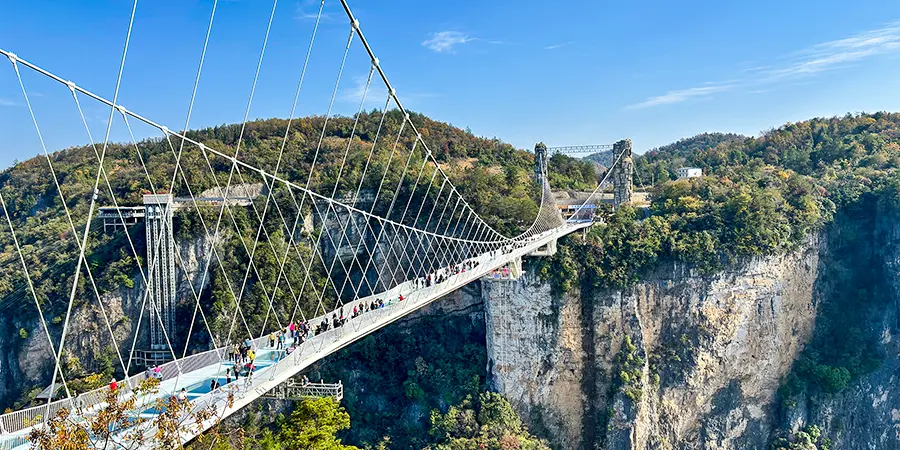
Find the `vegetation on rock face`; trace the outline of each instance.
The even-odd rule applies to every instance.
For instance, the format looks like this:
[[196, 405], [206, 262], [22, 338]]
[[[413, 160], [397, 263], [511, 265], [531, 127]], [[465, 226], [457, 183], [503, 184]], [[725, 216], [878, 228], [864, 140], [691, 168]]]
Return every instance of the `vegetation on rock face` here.
[[880, 313], [893, 302], [890, 283], [883, 270], [876, 269], [884, 265], [884, 248], [890, 247], [885, 241], [886, 228], [894, 225], [900, 212], [893, 203], [900, 184], [900, 177], [893, 175], [879, 181], [870, 192], [860, 193], [856, 200], [839, 209], [826, 237], [827, 258], [820, 263], [822, 300], [819, 304], [815, 335], [795, 364], [780, 391], [785, 406], [792, 406], [797, 395], [805, 392], [832, 394], [842, 391], [856, 379], [877, 369], [884, 356], [880, 350], [879, 336], [872, 325], [880, 323]]
[[771, 446], [771, 450], [829, 450], [833, 447], [831, 440], [823, 435], [822, 431], [817, 425], [810, 425], [796, 432], [788, 438], [778, 438], [774, 440]]
[[618, 372], [615, 383], [628, 399], [635, 403], [641, 400], [643, 393], [643, 377], [644, 359], [637, 353], [637, 348], [633, 343], [629, 335], [625, 337], [620, 350], [615, 359], [615, 367]]

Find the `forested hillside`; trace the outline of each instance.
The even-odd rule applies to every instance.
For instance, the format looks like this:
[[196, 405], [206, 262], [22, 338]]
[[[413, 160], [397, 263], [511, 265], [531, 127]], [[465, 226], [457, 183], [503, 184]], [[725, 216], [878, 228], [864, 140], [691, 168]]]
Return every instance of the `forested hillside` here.
[[697, 152], [713, 148], [722, 143], [740, 141], [748, 138], [741, 135], [730, 133], [704, 133], [691, 137], [682, 139], [670, 144], [648, 150], [635, 160], [635, 169], [639, 178], [646, 179], [646, 183], [653, 183], [657, 180], [661, 181], [677, 179], [676, 171], [680, 167], [689, 166], [693, 164], [688, 158]]
[[559, 153], [553, 155], [549, 157], [548, 180], [552, 189], [569, 189], [585, 191], [592, 191], [600, 180], [602, 166], [588, 160], [575, 158]]

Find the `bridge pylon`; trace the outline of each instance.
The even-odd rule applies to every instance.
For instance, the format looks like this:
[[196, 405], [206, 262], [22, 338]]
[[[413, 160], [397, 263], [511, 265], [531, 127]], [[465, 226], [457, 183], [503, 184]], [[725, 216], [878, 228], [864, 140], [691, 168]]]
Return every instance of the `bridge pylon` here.
[[618, 163], [613, 166], [611, 175], [613, 188], [613, 204], [614, 208], [632, 201], [633, 193], [633, 183], [634, 165], [632, 157], [632, 143], [630, 139], [625, 139], [615, 143], [613, 147], [614, 162], [618, 158]]
[[534, 145], [534, 172], [535, 180], [541, 185], [549, 182], [547, 178], [548, 168], [548, 152], [547, 147], [544, 143], [540, 142]]

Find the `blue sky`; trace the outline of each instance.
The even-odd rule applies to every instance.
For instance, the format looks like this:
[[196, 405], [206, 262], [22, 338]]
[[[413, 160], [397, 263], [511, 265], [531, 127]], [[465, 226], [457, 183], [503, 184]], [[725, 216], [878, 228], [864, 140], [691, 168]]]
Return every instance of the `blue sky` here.
[[[638, 0], [630, 2], [582, 1], [559, 2], [458, 0], [453, 2], [350, 0], [351, 6], [405, 107], [526, 149], [539, 140], [552, 145], [607, 143], [630, 136], [638, 152], [704, 131], [729, 131], [753, 135], [789, 121], [861, 111], [900, 111], [900, 1], [757, 1], [751, 2]], [[128, 0], [43, 1], [33, 0], [6, 3], [0, 19], [0, 46], [104, 97], [112, 98], [132, 2]], [[213, 1], [145, 0], [139, 2], [119, 95], [122, 105], [175, 130], [183, 126]], [[219, 0], [191, 124], [191, 128], [242, 121], [273, 2], [265, 0]], [[288, 117], [318, 7], [317, 0], [279, 1], [249, 117]], [[338, 1], [327, 0], [299, 101], [298, 115], [326, 113], [350, 27]], [[88, 141], [68, 89], [23, 69], [22, 75], [50, 151]], [[3, 60], [0, 64], [0, 166], [36, 155], [41, 151], [12, 66]], [[355, 113], [370, 65], [358, 40], [353, 42], [336, 99], [335, 113]], [[103, 140], [109, 108], [82, 98], [86, 118], [95, 139]], [[369, 91], [366, 108], [383, 105], [387, 92], [376, 79]], [[118, 118], [111, 129], [114, 142], [127, 140], [127, 131]], [[132, 123], [139, 137], [159, 135], [153, 128]]]

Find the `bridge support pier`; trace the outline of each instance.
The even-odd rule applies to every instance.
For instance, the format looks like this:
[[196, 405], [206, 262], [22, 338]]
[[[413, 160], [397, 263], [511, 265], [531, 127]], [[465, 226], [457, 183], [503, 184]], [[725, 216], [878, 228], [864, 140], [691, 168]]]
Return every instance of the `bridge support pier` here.
[[482, 280], [487, 281], [494, 281], [517, 280], [523, 276], [522, 258], [518, 257], [506, 265], [491, 272], [482, 277]]

